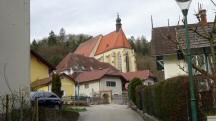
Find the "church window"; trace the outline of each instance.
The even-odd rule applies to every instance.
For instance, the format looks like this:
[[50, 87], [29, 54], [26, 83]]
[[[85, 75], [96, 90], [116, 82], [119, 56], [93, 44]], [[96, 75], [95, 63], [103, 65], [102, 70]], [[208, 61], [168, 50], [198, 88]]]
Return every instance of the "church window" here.
[[121, 72], [122, 70], [122, 58], [120, 53], [118, 53], [118, 68]]
[[126, 53], [126, 67], [128, 73], [130, 70], [129, 57], [128, 53]]

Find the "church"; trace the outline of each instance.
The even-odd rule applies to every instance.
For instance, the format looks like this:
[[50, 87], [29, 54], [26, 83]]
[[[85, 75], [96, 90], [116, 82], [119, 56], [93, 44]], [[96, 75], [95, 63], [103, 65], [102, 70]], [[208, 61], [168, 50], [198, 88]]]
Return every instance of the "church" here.
[[106, 35], [99, 35], [90, 39], [83, 43], [79, 45], [79, 46], [75, 51], [74, 53], [89, 57], [92, 57], [102, 62], [108, 63], [110, 64], [122, 72], [133, 72], [137, 70], [136, 66], [136, 62], [135, 53], [129, 42], [126, 37], [124, 32], [123, 31], [120, 17], [117, 14], [116, 25], [116, 30]]

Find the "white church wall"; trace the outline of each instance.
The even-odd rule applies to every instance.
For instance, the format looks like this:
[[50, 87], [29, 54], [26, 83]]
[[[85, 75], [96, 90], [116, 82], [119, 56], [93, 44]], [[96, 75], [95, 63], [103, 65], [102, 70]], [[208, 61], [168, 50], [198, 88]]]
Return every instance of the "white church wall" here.
[[[134, 50], [125, 48], [119, 48], [117, 49], [113, 49], [102, 54], [95, 56], [96, 59], [102, 62], [105, 62], [110, 64], [118, 69], [123, 72], [127, 72], [126, 61], [126, 53], [128, 53], [129, 57], [129, 66], [130, 64], [129, 71], [131, 72], [136, 71], [136, 62]], [[121, 56], [121, 60], [118, 58], [118, 54], [122, 55]], [[122, 62], [121, 63], [117, 62], [120, 61]], [[120, 63], [122, 65], [119, 65]]]

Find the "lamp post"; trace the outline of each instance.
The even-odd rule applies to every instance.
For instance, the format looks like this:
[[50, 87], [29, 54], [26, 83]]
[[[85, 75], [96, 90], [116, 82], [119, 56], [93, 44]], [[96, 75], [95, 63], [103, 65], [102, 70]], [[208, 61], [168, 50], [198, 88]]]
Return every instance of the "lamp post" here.
[[190, 92], [191, 102], [191, 106], [192, 120], [194, 121], [198, 121], [198, 115], [197, 106], [197, 102], [195, 94], [195, 85], [193, 77], [192, 66], [192, 59], [190, 45], [189, 34], [188, 27], [187, 18], [189, 7], [192, 1], [193, 0], [175, 0], [179, 6], [182, 11], [182, 12], [184, 16], [185, 35], [186, 43], [187, 60], [188, 70], [189, 76]]

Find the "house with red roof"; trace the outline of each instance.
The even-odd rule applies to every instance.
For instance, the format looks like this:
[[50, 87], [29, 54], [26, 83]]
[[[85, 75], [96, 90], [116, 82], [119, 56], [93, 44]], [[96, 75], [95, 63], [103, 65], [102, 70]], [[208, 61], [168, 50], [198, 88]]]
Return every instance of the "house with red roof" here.
[[125, 84], [125, 87], [127, 90], [129, 82], [136, 78], [137, 78], [143, 81], [143, 85], [149, 86], [150, 85], [154, 85], [157, 81], [156, 75], [155, 77], [152, 72], [149, 70], [144, 70], [140, 71], [132, 72], [122, 73], [122, 75], [128, 83]]
[[135, 53], [126, 37], [124, 32], [122, 28], [121, 20], [118, 14], [116, 21], [116, 30], [106, 35], [99, 35], [81, 44], [80, 45], [75, 51], [74, 53], [89, 57], [93, 57], [98, 60], [102, 62], [105, 62], [110, 64], [122, 72], [132, 72], [137, 70], [136, 65]]
[[83, 72], [77, 75], [72, 75], [72, 79], [73, 77], [75, 79], [77, 83], [77, 87], [79, 92], [79, 95], [84, 96], [94, 97], [100, 95], [103, 99], [104, 95], [107, 95], [110, 101], [109, 102], [111, 101], [111, 97], [118, 95], [121, 96], [123, 91], [127, 89], [124, 88], [127, 81], [126, 79], [125, 79], [120, 71], [108, 68], [106, 69], [96, 70]]
[[108, 63], [101, 62], [92, 57], [88, 57], [81, 55], [73, 53], [68, 53], [60, 62], [56, 67], [57, 74], [58, 73], [64, 73], [68, 75], [73, 75], [71, 74], [82, 72], [96, 70], [110, 68], [116, 70], [115, 67], [114, 67]]
[[103, 92], [111, 92], [112, 95], [121, 95], [124, 85], [127, 81], [125, 79], [121, 74], [121, 72], [114, 70], [108, 68], [108, 69], [97, 70], [89, 71], [81, 73], [77, 76], [74, 79], [79, 83], [80, 89], [80, 95], [89, 96], [93, 96], [96, 94]]
[[[177, 26], [171, 26], [157, 27], [152, 29], [151, 53], [156, 59], [156, 62], [158, 70], [164, 71], [164, 75], [165, 79], [167, 79], [178, 76], [187, 75], [188, 75], [187, 63], [185, 58], [187, 54], [186, 55], [182, 54], [185, 53], [186, 48], [185, 35], [185, 30], [183, 25], [179, 25]], [[212, 62], [213, 64], [212, 54], [210, 50], [210, 43], [208, 39], [204, 38], [199, 35], [204, 35], [207, 33], [211, 33], [211, 31], [214, 25], [214, 23], [210, 22], [207, 21], [206, 9], [200, 9], [199, 11], [200, 23], [190, 24], [188, 25], [189, 31], [190, 44], [190, 48], [192, 56], [192, 64], [197, 66], [199, 68], [204, 70], [208, 72], [212, 72]], [[193, 74], [195, 75], [200, 74], [199, 71], [194, 71]], [[193, 31], [195, 30], [196, 32]]]

